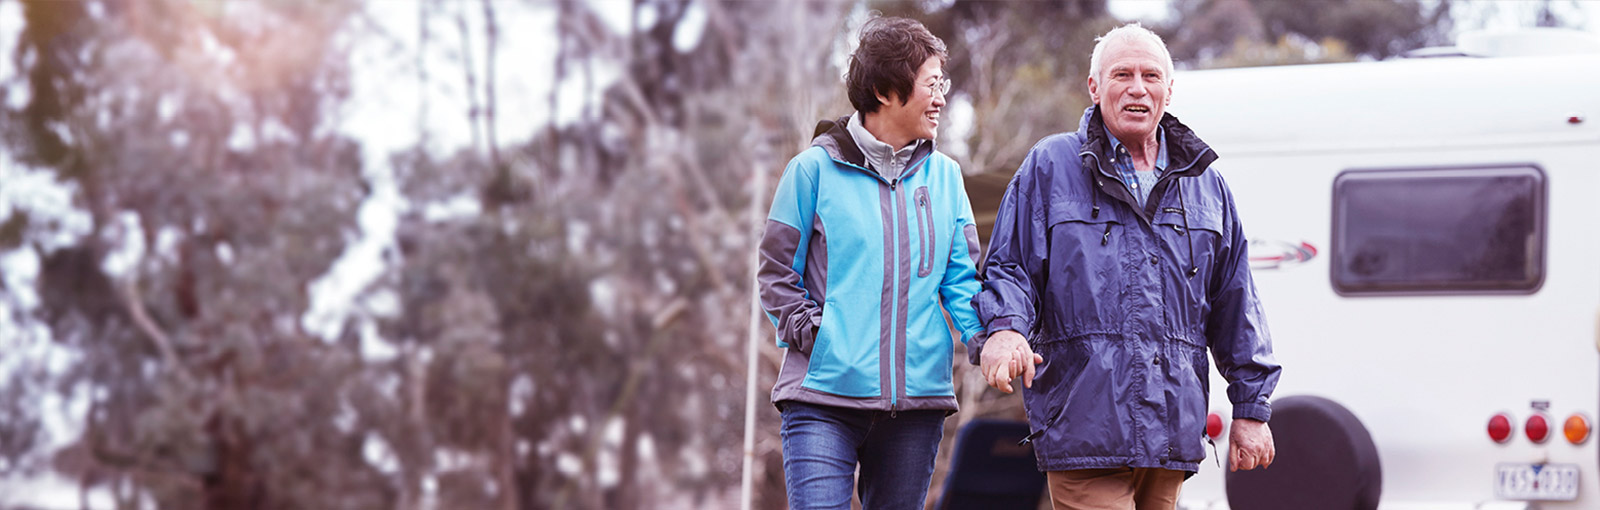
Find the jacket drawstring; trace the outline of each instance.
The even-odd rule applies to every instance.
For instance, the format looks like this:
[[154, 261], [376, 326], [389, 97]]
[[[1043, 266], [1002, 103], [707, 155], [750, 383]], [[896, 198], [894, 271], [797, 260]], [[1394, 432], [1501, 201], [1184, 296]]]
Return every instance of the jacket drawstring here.
[[1195, 260], [1192, 236], [1188, 236], [1190, 228], [1187, 222], [1187, 208], [1183, 196], [1182, 177], [1177, 177], [1178, 190], [1182, 220], [1184, 224], [1184, 231], [1180, 234], [1186, 237], [1188, 249], [1189, 260], [1191, 264], [1191, 268], [1188, 272], [1188, 276], [1192, 278], [1198, 273], [1198, 268]]
[[[1098, 191], [1092, 188], [1090, 191], [1092, 202], [1091, 219], [1097, 219], [1100, 211], [1100, 207], [1098, 204]], [[1104, 185], [1102, 179], [1090, 173], [1090, 178], [1096, 182], [1101, 189]]]
[[[1100, 212], [1100, 207], [1098, 203], [1098, 195], [1103, 190], [1104, 184], [1103, 179], [1092, 172], [1089, 172], [1090, 179], [1093, 180], [1099, 189], [1090, 188], [1090, 193], [1092, 202], [1091, 219], [1097, 219]], [[1108, 245], [1111, 232], [1111, 223], [1107, 222], [1105, 226], [1105, 231], [1102, 240], [1102, 246]]]

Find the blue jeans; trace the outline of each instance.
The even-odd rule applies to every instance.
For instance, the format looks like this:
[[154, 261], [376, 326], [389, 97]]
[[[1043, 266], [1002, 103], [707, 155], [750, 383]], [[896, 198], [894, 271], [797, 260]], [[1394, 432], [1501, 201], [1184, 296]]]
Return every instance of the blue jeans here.
[[859, 463], [860, 475], [858, 493], [864, 510], [897, 509], [920, 510], [924, 507], [947, 412], [938, 410], [886, 412], [861, 410], [785, 401], [780, 403], [782, 420], [783, 462], [789, 507], [793, 510], [816, 509], [850, 509], [854, 474]]

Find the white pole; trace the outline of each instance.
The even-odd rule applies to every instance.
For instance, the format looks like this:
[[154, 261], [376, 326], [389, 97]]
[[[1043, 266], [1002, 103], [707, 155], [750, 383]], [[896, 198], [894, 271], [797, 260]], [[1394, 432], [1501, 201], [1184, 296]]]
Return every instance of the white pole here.
[[762, 211], [763, 197], [766, 187], [767, 169], [757, 163], [753, 180], [749, 212], [752, 238], [749, 261], [749, 273], [751, 310], [748, 330], [747, 353], [747, 378], [743, 461], [740, 504], [741, 510], [752, 509], [754, 448], [758, 381], [758, 346], [761, 341], [761, 322], [763, 313], [759, 300], [759, 283], [757, 279], [759, 256], [760, 233], [764, 226]]

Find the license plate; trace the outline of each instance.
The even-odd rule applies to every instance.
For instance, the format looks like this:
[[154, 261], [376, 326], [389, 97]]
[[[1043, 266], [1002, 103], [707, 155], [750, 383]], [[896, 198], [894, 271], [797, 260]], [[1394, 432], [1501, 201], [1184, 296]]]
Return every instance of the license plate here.
[[1580, 477], [1579, 466], [1571, 464], [1547, 464], [1501, 463], [1496, 465], [1495, 490], [1498, 498], [1512, 500], [1574, 500], [1577, 496]]

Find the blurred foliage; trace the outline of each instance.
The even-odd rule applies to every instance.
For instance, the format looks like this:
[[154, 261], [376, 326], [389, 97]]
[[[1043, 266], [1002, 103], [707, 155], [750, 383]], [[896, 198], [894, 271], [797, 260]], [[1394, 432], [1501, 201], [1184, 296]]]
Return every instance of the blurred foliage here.
[[[583, 6], [562, 3], [556, 79], [581, 79], [588, 66], [620, 63], [626, 70], [573, 126], [551, 127], [515, 153], [506, 177], [487, 180], [486, 197], [499, 196], [501, 186], [532, 188], [532, 201], [509, 203], [486, 200], [485, 225], [508, 246], [482, 280], [505, 307], [503, 314], [531, 342], [524, 374], [538, 390], [537, 413], [518, 423], [519, 436], [540, 438], [576, 459], [577, 473], [560, 473], [546, 455], [532, 459], [521, 477], [533, 507], [634, 508], [661, 506], [664, 494], [679, 493], [683, 507], [727, 506], [727, 487], [736, 486], [742, 457], [744, 357], [750, 308], [749, 263], [758, 230], [748, 212], [753, 205], [763, 214], [774, 178], [755, 190], [757, 171], [776, 175], [786, 158], [808, 142], [812, 123], [843, 102], [827, 42], [841, 35], [846, 4], [809, 2], [705, 4], [706, 31], [691, 49], [673, 45], [680, 18], [689, 14], [687, 1], [636, 2], [635, 21], [648, 9], [657, 23], [626, 34], [609, 33]], [[783, 496], [775, 410], [762, 399], [758, 410], [763, 433], [756, 452], [761, 508], [782, 507]], [[771, 386], [779, 358], [774, 348], [762, 350], [762, 386]], [[563, 311], [547, 302], [593, 294], [595, 307]], [[604, 482], [607, 465], [621, 467], [615, 482]], [[508, 231], [499, 225], [509, 219], [519, 226]], [[444, 229], [470, 228], [464, 225], [438, 225]], [[752, 192], [764, 200], [752, 205]]]
[[[393, 79], [465, 83], [472, 145], [447, 154], [428, 152], [429, 124], [419, 122], [416, 147], [368, 162], [362, 142], [336, 128], [349, 97], [353, 47], [383, 42], [360, 2], [291, 0], [19, 2], [24, 22], [11, 58], [19, 72], [0, 91], [0, 147], [19, 163], [52, 173], [89, 224], [63, 244], [61, 222], [20, 211], [0, 220], [0, 250], [38, 256], [37, 309], [6, 298], [20, 325], [48, 328], [46, 339], [24, 330], [0, 332], [1, 347], [47, 342], [64, 356], [1, 365], [0, 478], [52, 471], [127, 508], [585, 508], [726, 507], [734, 504], [741, 464], [752, 250], [783, 162], [806, 147], [816, 120], [847, 115], [839, 64], [869, 11], [919, 18], [950, 45], [954, 97], [971, 104], [971, 131], [942, 141], [974, 179], [1007, 180], [1034, 141], [1073, 128], [1088, 103], [1085, 78], [1094, 36], [1118, 24], [1101, 0], [1037, 2], [714, 2], [638, 0], [625, 4], [629, 27], [618, 32], [587, 2], [532, 2], [555, 16], [553, 83], [576, 83], [595, 94], [548, 92], [547, 109], [580, 113], [531, 133], [495, 134], [500, 106], [496, 75], [501, 34], [521, 29], [501, 24], [496, 13], [512, 2], [423, 0], [395, 5], [457, 28], [417, 27], [420, 42], [447, 48], [448, 62]], [[1426, 8], [1417, 0], [1328, 1], [1313, 10], [1271, 0], [1176, 0], [1176, 19], [1158, 28], [1184, 66], [1207, 67], [1381, 58], [1441, 40], [1460, 0]], [[304, 324], [318, 284], [363, 235], [357, 220], [390, 185], [399, 195], [398, 229], [375, 280], [361, 290], [340, 335], [321, 339]], [[777, 413], [765, 400], [781, 358], [761, 317], [755, 461], [756, 508], [784, 507]], [[958, 426], [979, 416], [1020, 417], [1020, 399], [990, 391], [964, 362], [955, 367], [963, 411], [948, 424], [935, 494]], [[73, 414], [67, 445], [46, 445], [48, 402]], [[452, 204], [471, 204], [470, 213], [438, 215], [429, 211]], [[683, 30], [704, 17], [698, 38]]]
[[1425, 5], [1418, 0], [1331, 0], [1317, 3], [1316, 9], [1296, 3], [1273, 0], [1175, 0], [1174, 5], [1179, 21], [1160, 29], [1164, 38], [1168, 39], [1174, 59], [1196, 67], [1226, 67], [1275, 64], [1348, 61], [1357, 57], [1386, 58], [1421, 46], [1443, 44], [1450, 31], [1450, 0]]
[[[12, 59], [26, 75], [27, 101], [4, 112], [7, 147], [21, 163], [54, 170], [92, 220], [88, 232], [74, 245], [41, 252], [39, 319], [50, 328], [54, 342], [78, 354], [64, 371], [24, 387], [88, 399], [80, 438], [53, 456], [55, 470], [89, 488], [104, 486], [122, 503], [147, 498], [163, 508], [339, 507], [386, 500], [376, 474], [328, 418], [339, 406], [337, 393], [318, 390], [347, 386], [360, 360], [298, 332], [298, 311], [307, 307], [306, 283], [321, 274], [340, 252], [362, 194], [356, 141], [328, 134], [319, 105], [344, 98], [346, 70], [334, 35], [353, 7], [346, 2], [244, 3], [213, 11], [176, 1], [126, 2], [22, 2], [25, 26]], [[130, 258], [118, 248], [130, 244], [152, 249]]]
[[[0, 427], [8, 473], [53, 470], [125, 505], [147, 500], [162, 508], [653, 508], [664, 496], [684, 507], [724, 504], [742, 459], [743, 378], [750, 246], [757, 234], [748, 215], [756, 172], [774, 172], [807, 141], [810, 123], [841, 102], [829, 58], [833, 45], [816, 45], [816, 34], [841, 35], [847, 3], [703, 4], [706, 32], [688, 49], [673, 45], [687, 1], [637, 2], [634, 30], [616, 34], [586, 4], [557, 2], [557, 81], [580, 80], [605, 91], [571, 124], [551, 126], [507, 147], [487, 147], [496, 113], [494, 2], [417, 2], [423, 16], [456, 17], [461, 34], [422, 29], [421, 38], [445, 45], [483, 36], [489, 43], [456, 53], [458, 68], [418, 72], [418, 80], [464, 78], [472, 98], [473, 147], [442, 158], [419, 149], [364, 163], [359, 144], [328, 127], [346, 96], [351, 26], [361, 25], [355, 4], [294, 2], [173, 2], [28, 2], [16, 63], [27, 72], [28, 100], [7, 115], [7, 149], [26, 165], [53, 170], [91, 220], [88, 234], [62, 249], [39, 245], [25, 216], [14, 216], [6, 229], [42, 256], [39, 315], [57, 343], [78, 354], [64, 373], [25, 371], [4, 387], [14, 403], [37, 402], [45, 391], [87, 401], [80, 436], [54, 454], [49, 466], [21, 466], [22, 453], [38, 445], [40, 408], [22, 409]], [[338, 339], [318, 339], [302, 325], [315, 283], [355, 239], [357, 210], [378, 185], [362, 167], [389, 164], [407, 208], [381, 275], [356, 301], [395, 301], [397, 312], [353, 318]], [[763, 507], [782, 503], [774, 433], [759, 444]], [[476, 215], [430, 218], [429, 206], [464, 199], [479, 206]], [[613, 83], [595, 83], [593, 70], [614, 64], [627, 71]], [[377, 340], [357, 330], [362, 318], [373, 320]], [[764, 431], [776, 430], [771, 406], [763, 406]], [[393, 356], [371, 354], [371, 342], [388, 343]], [[778, 357], [765, 354], [767, 386]]]
[[1172, 0], [1173, 18], [1168, 24], [1152, 27], [1168, 42], [1170, 51], [1180, 66], [1194, 69], [1336, 62], [1391, 58], [1422, 47], [1450, 45], [1450, 35], [1458, 29], [1477, 29], [1493, 17], [1529, 17], [1532, 26], [1570, 26], [1559, 12], [1580, 10], [1577, 0], [1543, 0], [1519, 2], [1497, 2], [1493, 0], [1319, 0], [1314, 6], [1281, 0]]

